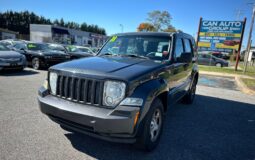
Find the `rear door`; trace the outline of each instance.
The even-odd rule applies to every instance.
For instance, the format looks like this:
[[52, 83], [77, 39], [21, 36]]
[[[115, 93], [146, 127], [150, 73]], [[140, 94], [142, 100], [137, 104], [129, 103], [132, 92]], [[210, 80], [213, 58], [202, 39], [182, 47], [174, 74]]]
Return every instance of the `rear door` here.
[[184, 83], [185, 87], [184, 90], [187, 91], [190, 83], [192, 79], [191, 75], [192, 73], [193, 64], [192, 59], [194, 56], [194, 53], [192, 45], [191, 39], [187, 37], [184, 37], [183, 40], [185, 52], [186, 55], [187, 53], [191, 55], [192, 58], [189, 60], [191, 61], [185, 62], [184, 66], [183, 64], [185, 75], [186, 75]]
[[182, 37], [178, 36], [176, 39], [174, 48], [173, 57], [173, 71], [170, 84], [171, 82], [170, 88], [171, 86], [170, 94], [171, 92], [172, 101], [177, 101], [182, 97], [184, 93], [183, 92], [183, 84], [186, 78], [186, 76], [184, 70], [184, 63], [179, 62], [180, 57], [181, 59], [181, 54], [185, 51], [183, 42]]
[[[182, 98], [186, 93], [188, 89], [189, 85], [191, 81], [191, 75], [193, 63], [192, 64], [193, 50], [192, 43], [189, 37], [183, 36], [179, 36], [176, 38], [174, 50], [173, 65], [174, 67], [172, 76], [171, 81], [171, 92], [173, 100], [171, 101], [176, 101]], [[185, 57], [185, 54], [190, 54], [191, 59], [190, 60], [190, 61], [183, 62], [183, 57]]]

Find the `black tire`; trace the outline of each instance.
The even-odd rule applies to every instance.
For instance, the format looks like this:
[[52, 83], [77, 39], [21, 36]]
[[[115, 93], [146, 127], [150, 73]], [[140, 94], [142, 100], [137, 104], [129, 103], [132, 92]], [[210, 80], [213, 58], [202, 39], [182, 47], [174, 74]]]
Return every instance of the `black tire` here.
[[[136, 145], [140, 148], [146, 151], [151, 151], [158, 145], [162, 132], [163, 129], [164, 115], [163, 105], [160, 99], [156, 98], [152, 103], [148, 112], [145, 118], [145, 122], [143, 126], [142, 131], [143, 131], [141, 136], [137, 138], [137, 142]], [[158, 130], [154, 130], [156, 126], [154, 124], [156, 123], [154, 122], [158, 123]], [[157, 115], [159, 115], [159, 119], [156, 121], [155, 120], [157, 119], [155, 119]], [[154, 135], [154, 137], [151, 136]]]
[[20, 71], [20, 72], [24, 70], [24, 67], [21, 68], [17, 70]]
[[197, 79], [195, 78], [193, 81], [191, 86], [187, 94], [183, 97], [182, 102], [185, 104], [192, 104], [195, 98], [196, 92]]
[[36, 70], [39, 70], [41, 67], [41, 63], [39, 58], [36, 57], [32, 59], [32, 68]]

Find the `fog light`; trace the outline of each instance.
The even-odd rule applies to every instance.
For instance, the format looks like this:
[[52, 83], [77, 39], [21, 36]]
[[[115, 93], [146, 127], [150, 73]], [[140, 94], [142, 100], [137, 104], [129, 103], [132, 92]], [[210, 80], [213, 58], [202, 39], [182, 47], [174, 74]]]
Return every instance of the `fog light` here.
[[46, 79], [43, 84], [43, 87], [46, 89], [48, 89], [48, 81]]

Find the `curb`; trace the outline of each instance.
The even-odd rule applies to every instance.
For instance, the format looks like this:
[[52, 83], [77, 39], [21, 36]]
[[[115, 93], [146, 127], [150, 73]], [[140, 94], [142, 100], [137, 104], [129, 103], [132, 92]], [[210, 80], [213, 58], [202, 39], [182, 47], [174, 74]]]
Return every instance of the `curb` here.
[[238, 86], [241, 90], [243, 92], [250, 95], [255, 95], [255, 91], [252, 90], [248, 88], [246, 84], [245, 84], [238, 75], [237, 77], [236, 75], [235, 80]]
[[235, 78], [236, 76], [244, 78], [255, 79], [255, 78], [251, 77], [252, 76], [240, 75], [236, 74], [226, 73], [212, 72], [203, 71], [199, 71], [199, 74], [210, 75], [216, 76], [229, 77]]

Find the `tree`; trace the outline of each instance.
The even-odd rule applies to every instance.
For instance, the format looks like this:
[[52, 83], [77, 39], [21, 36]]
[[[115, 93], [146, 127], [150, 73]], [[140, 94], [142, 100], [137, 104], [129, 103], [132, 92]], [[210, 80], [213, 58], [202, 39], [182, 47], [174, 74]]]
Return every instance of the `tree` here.
[[148, 15], [147, 21], [153, 25], [156, 31], [163, 31], [171, 26], [171, 22], [172, 18], [169, 12], [168, 11], [164, 11], [154, 10], [156, 11], [149, 12]]
[[162, 31], [167, 32], [176, 32], [178, 30], [174, 29], [176, 28], [171, 25], [169, 25], [168, 28], [167, 28]]
[[152, 24], [144, 22], [145, 23], [142, 23], [138, 26], [137, 31], [141, 31], [139, 32], [144, 31], [142, 32], [155, 31], [156, 30], [154, 26]]
[[9, 11], [5, 11], [7, 12], [0, 12], [0, 28], [3, 28], [18, 32], [21, 34], [29, 34], [29, 24], [55, 24], [61, 26], [79, 30], [88, 31], [100, 34], [106, 35], [105, 29], [101, 28], [96, 25], [88, 25], [85, 23], [80, 24], [75, 22], [65, 22], [63, 18], [52, 21], [42, 16], [39, 16], [32, 12], [27, 11], [19, 12]]
[[61, 18], [59, 24], [60, 26], [64, 27], [65, 26], [65, 22], [64, 22], [63, 18]]
[[80, 28], [81, 28], [82, 31], [87, 31], [88, 27], [88, 26], [85, 22], [83, 23], [82, 23]]
[[58, 19], [54, 20], [53, 24], [58, 25], [60, 24]]

